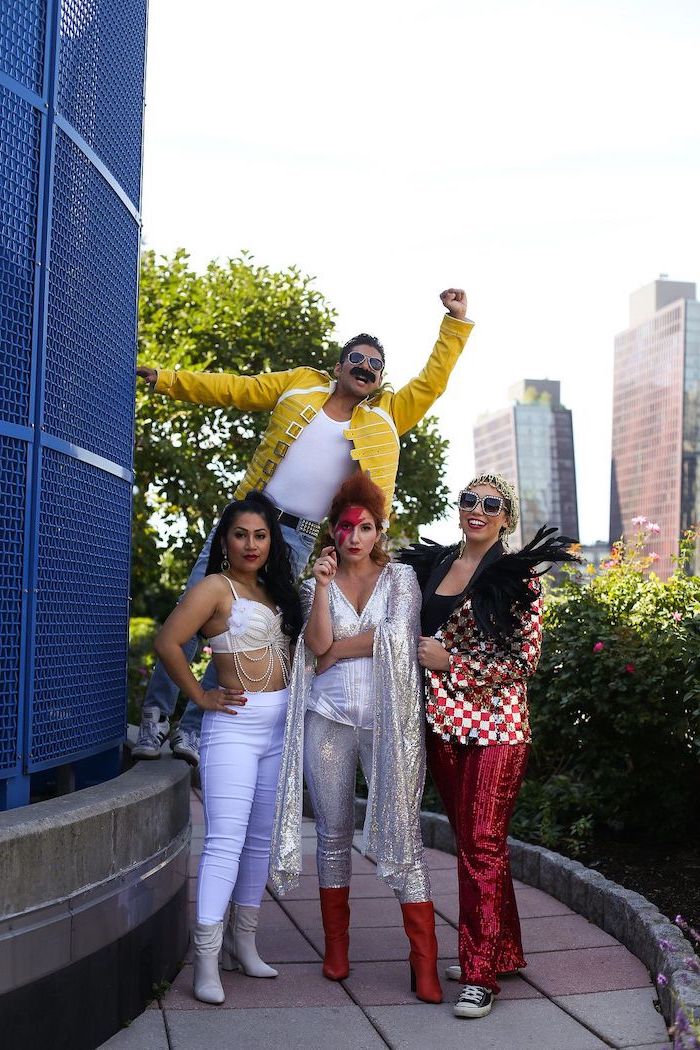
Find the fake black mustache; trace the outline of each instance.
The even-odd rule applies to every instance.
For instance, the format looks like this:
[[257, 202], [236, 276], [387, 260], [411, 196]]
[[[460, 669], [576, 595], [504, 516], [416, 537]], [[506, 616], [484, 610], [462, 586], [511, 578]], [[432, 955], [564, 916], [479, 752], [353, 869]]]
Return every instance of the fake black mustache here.
[[363, 369], [358, 366], [351, 369], [350, 374], [356, 377], [365, 379], [369, 382], [374, 382], [376, 377], [372, 372]]

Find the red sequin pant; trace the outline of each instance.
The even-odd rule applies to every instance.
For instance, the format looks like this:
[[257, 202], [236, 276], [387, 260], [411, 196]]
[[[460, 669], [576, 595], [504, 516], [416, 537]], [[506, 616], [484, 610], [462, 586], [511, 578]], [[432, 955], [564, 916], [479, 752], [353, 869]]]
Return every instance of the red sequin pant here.
[[529, 752], [529, 744], [476, 746], [443, 740], [428, 727], [426, 738], [428, 765], [456, 837], [458, 865], [459, 904], [458, 949], [463, 983], [480, 985], [498, 993], [496, 975], [524, 967], [520, 928], [508, 856], [507, 841], [508, 826], [525, 771]]

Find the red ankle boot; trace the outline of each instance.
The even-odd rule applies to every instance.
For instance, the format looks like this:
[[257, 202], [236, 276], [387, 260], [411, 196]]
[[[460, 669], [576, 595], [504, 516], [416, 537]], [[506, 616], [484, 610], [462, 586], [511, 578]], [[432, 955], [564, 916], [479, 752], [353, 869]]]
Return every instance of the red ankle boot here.
[[325, 939], [325, 951], [323, 965], [323, 973], [326, 978], [337, 981], [344, 979], [349, 975], [348, 951], [349, 947], [349, 921], [350, 917], [349, 900], [349, 886], [339, 888], [320, 888], [320, 900]]
[[411, 968], [411, 988], [421, 1000], [430, 1003], [441, 1003], [443, 999], [442, 991], [437, 972], [437, 942], [435, 932], [434, 910], [432, 901], [402, 904], [404, 928], [411, 945], [409, 960]]

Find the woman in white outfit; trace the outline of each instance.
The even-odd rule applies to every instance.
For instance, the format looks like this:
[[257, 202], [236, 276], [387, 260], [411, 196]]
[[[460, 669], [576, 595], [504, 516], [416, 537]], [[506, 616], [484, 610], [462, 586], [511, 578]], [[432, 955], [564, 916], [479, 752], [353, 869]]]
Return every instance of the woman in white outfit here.
[[[260, 960], [254, 943], [260, 904], [267, 879], [271, 833], [287, 706], [291, 643], [297, 639], [302, 623], [300, 602], [293, 582], [288, 552], [278, 525], [274, 505], [260, 493], [254, 492], [226, 507], [214, 536], [205, 578], [185, 594], [157, 636], [155, 648], [170, 677], [188, 697], [204, 709], [200, 763], [205, 815], [205, 841], [199, 868], [196, 923], [194, 927], [194, 995], [203, 1002], [223, 1003], [224, 997], [218, 970], [218, 956], [223, 944], [222, 965], [228, 969], [239, 967], [250, 977], [275, 977], [277, 972]], [[180, 646], [199, 631], [210, 640], [220, 688], [205, 691], [192, 673]], [[231, 920], [224, 936], [223, 920], [231, 900]]]
[[302, 765], [316, 819], [320, 903], [325, 939], [323, 973], [329, 980], [343, 980], [349, 975], [349, 901], [356, 769], [359, 761], [368, 783], [364, 848], [377, 859], [377, 875], [393, 888], [400, 902], [410, 949], [411, 983], [419, 999], [433, 1004], [443, 1001], [436, 967], [437, 945], [428, 871], [424, 861], [419, 818], [425, 774], [422, 683], [416, 653], [420, 627], [420, 590], [411, 568], [390, 562], [380, 543], [384, 509], [384, 494], [367, 476], [357, 471], [345, 481], [333, 499], [329, 517], [333, 546], [326, 547], [313, 566], [313, 579], [302, 584], [301, 597], [308, 619], [295, 656], [269, 873], [276, 889], [284, 894], [296, 884], [301, 868]]

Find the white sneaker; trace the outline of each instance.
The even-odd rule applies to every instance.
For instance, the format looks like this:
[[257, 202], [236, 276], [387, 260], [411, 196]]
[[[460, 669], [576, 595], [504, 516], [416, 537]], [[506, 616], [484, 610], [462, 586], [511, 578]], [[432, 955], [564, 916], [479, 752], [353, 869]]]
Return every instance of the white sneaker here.
[[195, 768], [199, 763], [200, 733], [195, 730], [188, 730], [179, 726], [173, 730], [171, 737], [171, 748], [175, 757], [183, 759]]
[[[445, 968], [444, 973], [445, 979], [457, 982], [461, 982], [461, 968], [459, 964], [449, 965]], [[517, 974], [520, 972], [519, 968], [514, 968], [516, 969], [502, 972], [504, 973], [498, 972], [497, 976], [508, 976]]]
[[487, 1015], [491, 1010], [494, 997], [492, 991], [481, 986], [471, 985], [464, 985], [458, 1000], [453, 1009], [454, 1016], [461, 1018], [478, 1018]]
[[143, 759], [159, 759], [162, 745], [168, 737], [170, 730], [170, 721], [157, 707], [145, 707], [142, 711], [142, 718], [136, 743], [131, 752], [132, 758]]

